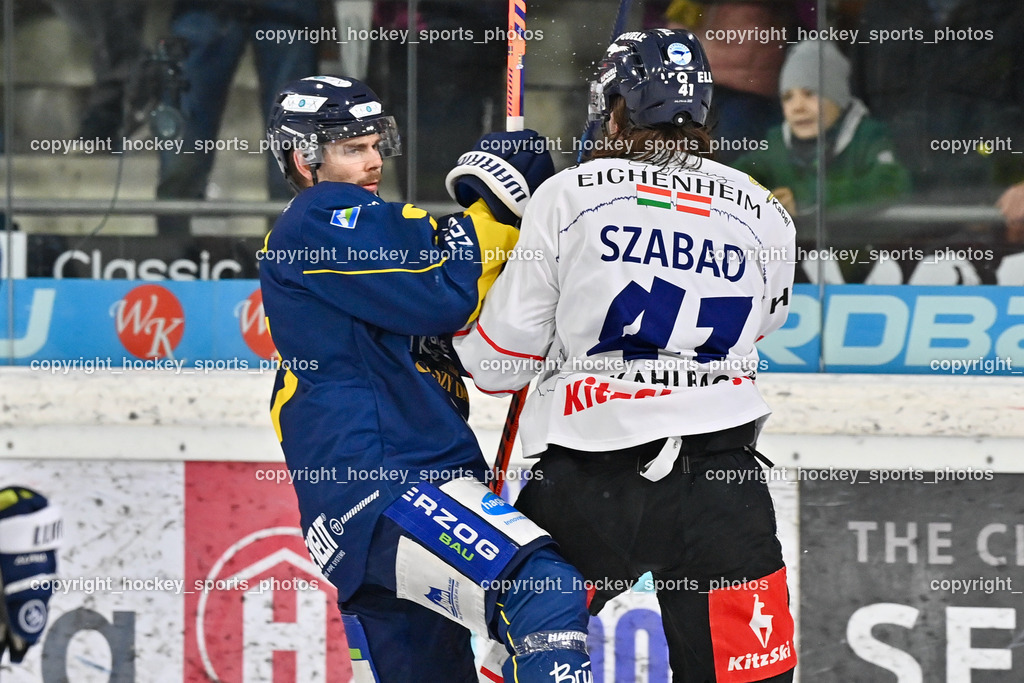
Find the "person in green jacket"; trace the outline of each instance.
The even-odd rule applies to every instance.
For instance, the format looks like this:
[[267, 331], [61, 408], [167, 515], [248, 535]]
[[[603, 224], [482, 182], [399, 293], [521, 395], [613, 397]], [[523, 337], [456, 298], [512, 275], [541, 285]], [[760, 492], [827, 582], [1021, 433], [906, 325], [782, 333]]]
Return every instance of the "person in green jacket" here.
[[[817, 196], [819, 117], [825, 132], [825, 206], [831, 208], [884, 201], [907, 194], [910, 189], [910, 174], [895, 158], [891, 141], [883, 123], [871, 118], [865, 105], [851, 95], [849, 85], [850, 64], [833, 43], [826, 41], [803, 41], [791, 49], [782, 68], [779, 87], [785, 121], [781, 126], [771, 129], [759, 148], [741, 157], [732, 166], [744, 171], [773, 192], [782, 205], [796, 218], [814, 212], [821, 203]], [[823, 88], [819, 94], [819, 63], [824, 67]]]

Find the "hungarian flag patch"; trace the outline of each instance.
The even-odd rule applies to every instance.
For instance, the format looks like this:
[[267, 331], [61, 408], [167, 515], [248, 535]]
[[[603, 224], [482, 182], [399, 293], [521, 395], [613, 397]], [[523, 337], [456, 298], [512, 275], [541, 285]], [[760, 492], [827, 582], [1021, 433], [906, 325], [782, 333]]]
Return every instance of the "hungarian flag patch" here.
[[636, 200], [638, 205], [667, 209], [674, 208], [678, 211], [709, 218], [712, 204], [712, 197], [703, 195], [681, 192], [674, 193], [670, 190], [641, 184], [636, 184]]

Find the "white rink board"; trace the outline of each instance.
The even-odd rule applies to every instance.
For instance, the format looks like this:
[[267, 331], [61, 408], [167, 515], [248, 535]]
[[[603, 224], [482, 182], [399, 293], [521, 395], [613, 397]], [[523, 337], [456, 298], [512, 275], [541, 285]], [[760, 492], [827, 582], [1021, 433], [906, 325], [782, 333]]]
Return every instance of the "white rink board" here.
[[[35, 487], [65, 507], [68, 539], [60, 561], [61, 578], [111, 577], [182, 579], [184, 575], [184, 461], [282, 463], [267, 413], [272, 380], [270, 375], [225, 372], [186, 377], [157, 372], [132, 372], [129, 377], [104, 374], [52, 375], [21, 368], [0, 369], [0, 481]], [[758, 447], [781, 468], [894, 468], [978, 467], [1003, 472], [1024, 472], [1024, 387], [1017, 378], [762, 374], [758, 382], [775, 412]], [[133, 614], [136, 681], [184, 681], [185, 611], [182, 597], [171, 591], [78, 591], [53, 596], [50, 628], [63, 615], [75, 609], [91, 610], [112, 623], [116, 612]], [[657, 652], [646, 658], [652, 639], [643, 630], [645, 615], [658, 609], [652, 594], [636, 593], [623, 596], [600, 616], [607, 641], [603, 653], [603, 682], [628, 680], [613, 644], [617, 627], [627, 622], [637, 629], [635, 681], [665, 682]], [[791, 479], [771, 483], [795, 604], [799, 604], [799, 521], [797, 487]], [[67, 675], [74, 682], [107, 681], [113, 663], [106, 642], [99, 635], [82, 631], [68, 645]], [[495, 452], [507, 402], [475, 394], [472, 424], [488, 457]], [[38, 646], [23, 666], [1, 671], [3, 682], [32, 683], [43, 680]]]
[[[130, 657], [131, 647], [135, 650], [134, 669], [136, 680], [179, 681], [183, 663], [182, 635], [184, 631], [182, 595], [167, 589], [167, 580], [182, 579], [184, 528], [182, 463], [73, 460], [5, 460], [1, 465], [4, 483], [15, 483], [36, 489], [61, 505], [64, 516], [65, 540], [59, 554], [58, 576], [69, 582], [51, 597], [47, 649], [59, 650], [53, 626], [60, 620], [100, 618], [111, 625], [113, 647], [95, 633], [80, 630], [66, 646], [66, 676], [76, 683], [106, 683], [113, 668], [123, 676], [128, 672], [113, 661], [113, 648]], [[30, 683], [45, 680], [41, 668], [42, 647], [33, 647], [23, 664], [3, 673], [3, 682]]]

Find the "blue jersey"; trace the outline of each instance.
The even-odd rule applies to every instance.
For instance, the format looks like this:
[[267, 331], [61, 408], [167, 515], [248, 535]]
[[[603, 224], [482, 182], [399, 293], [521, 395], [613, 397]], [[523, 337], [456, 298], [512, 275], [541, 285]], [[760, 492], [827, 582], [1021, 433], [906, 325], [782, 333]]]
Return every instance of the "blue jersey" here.
[[481, 201], [462, 214], [436, 220], [411, 204], [385, 203], [374, 194], [355, 184], [322, 182], [298, 195], [279, 217], [260, 254], [261, 288], [269, 329], [281, 359], [272, 396], [271, 415], [295, 487], [308, 549], [321, 570], [339, 589], [339, 599], [347, 599], [362, 581], [367, 549], [379, 514], [414, 483], [473, 475], [482, 478], [487, 467], [467, 421], [467, 395], [450, 342], [451, 334], [476, 317], [483, 295], [501, 268], [500, 257], [514, 246], [518, 231], [495, 220]]

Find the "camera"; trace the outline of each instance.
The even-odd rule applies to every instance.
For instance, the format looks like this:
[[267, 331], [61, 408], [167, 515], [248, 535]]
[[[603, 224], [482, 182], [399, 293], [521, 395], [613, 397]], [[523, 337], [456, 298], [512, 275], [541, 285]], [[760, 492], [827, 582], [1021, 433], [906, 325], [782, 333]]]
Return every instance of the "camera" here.
[[184, 61], [189, 50], [185, 38], [167, 37], [159, 40], [154, 50], [143, 58], [134, 70], [126, 101], [127, 114], [125, 136], [129, 136], [147, 121], [153, 137], [162, 140], [179, 140], [184, 130], [184, 117], [181, 110], [182, 93], [188, 89], [189, 83], [184, 71]]

